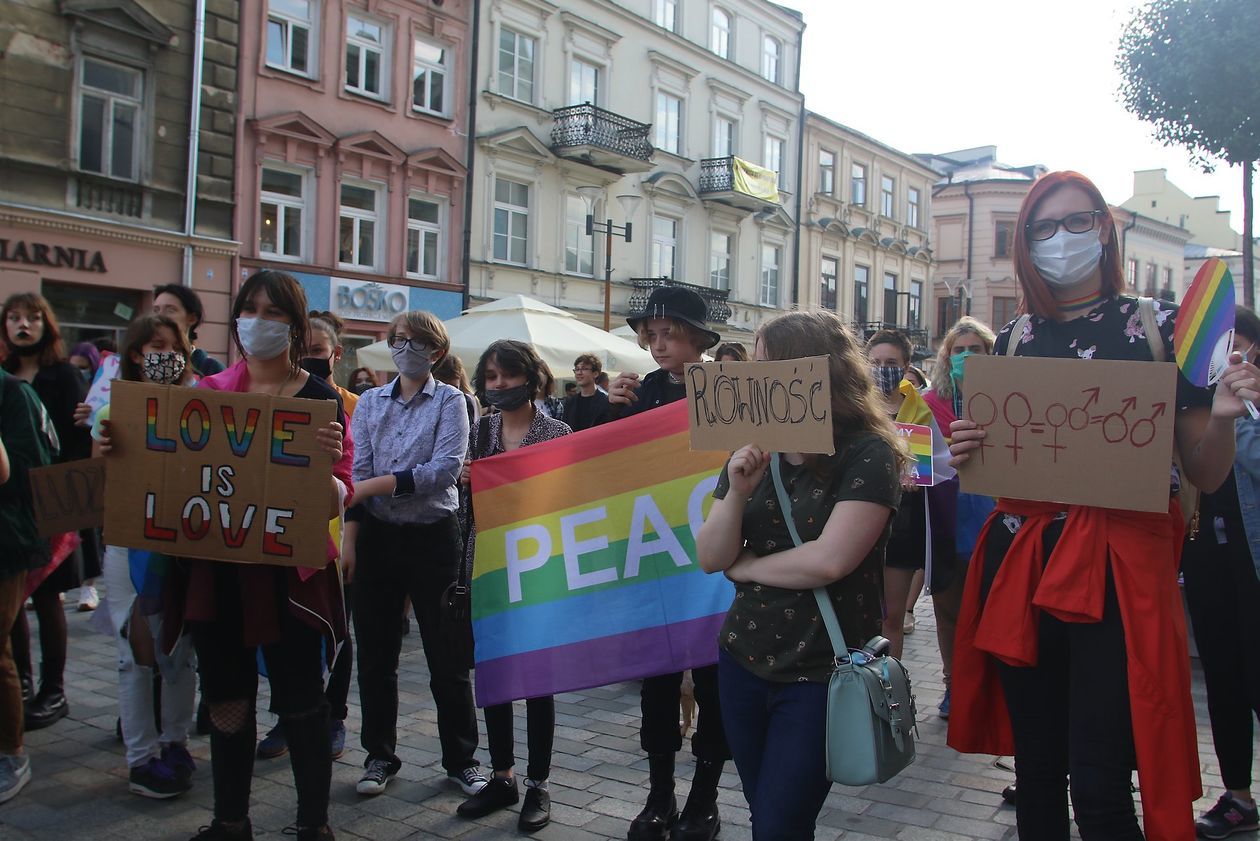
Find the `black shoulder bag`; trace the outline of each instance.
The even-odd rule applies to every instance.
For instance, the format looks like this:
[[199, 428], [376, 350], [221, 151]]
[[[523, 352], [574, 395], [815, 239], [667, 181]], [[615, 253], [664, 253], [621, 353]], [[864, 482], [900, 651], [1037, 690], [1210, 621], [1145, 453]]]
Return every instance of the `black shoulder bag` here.
[[[474, 664], [474, 641], [471, 622], [471, 590], [470, 579], [472, 564], [472, 552], [469, 539], [474, 529], [474, 523], [470, 489], [460, 486], [461, 503], [467, 512], [466, 527], [463, 534], [461, 557], [456, 578], [443, 592], [440, 604], [441, 621], [440, 625], [443, 640], [456, 664], [463, 668], [472, 668]], [[490, 445], [490, 416], [483, 416], [478, 419], [475, 460], [487, 456]]]

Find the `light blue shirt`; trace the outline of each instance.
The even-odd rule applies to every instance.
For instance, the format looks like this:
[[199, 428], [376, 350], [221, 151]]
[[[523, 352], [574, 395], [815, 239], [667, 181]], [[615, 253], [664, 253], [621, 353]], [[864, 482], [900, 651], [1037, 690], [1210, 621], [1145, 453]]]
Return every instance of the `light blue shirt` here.
[[[351, 421], [355, 447], [352, 476], [356, 482], [387, 474], [409, 473], [413, 490], [390, 497], [371, 497], [364, 503], [368, 513], [381, 520], [396, 524], [423, 524], [435, 522], [458, 511], [457, 481], [466, 455], [469, 437], [469, 422], [466, 399], [461, 391], [430, 377], [425, 386], [407, 401], [400, 399], [401, 380], [366, 391], [359, 400]], [[400, 492], [408, 484], [403, 476], [399, 481]]]

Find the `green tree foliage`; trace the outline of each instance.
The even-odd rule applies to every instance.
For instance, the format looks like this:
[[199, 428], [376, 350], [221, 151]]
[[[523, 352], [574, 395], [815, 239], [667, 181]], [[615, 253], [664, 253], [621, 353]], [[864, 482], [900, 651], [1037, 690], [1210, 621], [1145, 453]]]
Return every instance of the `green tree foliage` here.
[[1244, 186], [1244, 294], [1248, 307], [1254, 306], [1252, 267], [1252, 175], [1254, 163], [1260, 158], [1260, 64], [1255, 53], [1260, 44], [1260, 0], [1151, 0], [1136, 10], [1122, 32], [1116, 63], [1122, 77], [1119, 94], [1127, 109], [1152, 125], [1155, 137], [1166, 145], [1181, 145], [1190, 152], [1191, 160], [1209, 171], [1220, 160], [1242, 167]]

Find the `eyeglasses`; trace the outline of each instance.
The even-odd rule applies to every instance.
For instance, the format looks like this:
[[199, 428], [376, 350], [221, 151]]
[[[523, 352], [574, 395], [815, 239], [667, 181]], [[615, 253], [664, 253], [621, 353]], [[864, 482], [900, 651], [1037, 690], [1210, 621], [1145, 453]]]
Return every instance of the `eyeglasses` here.
[[589, 367], [582, 366], [580, 367], [575, 367], [572, 369], [574, 374], [585, 373], [590, 373], [594, 370]]
[[1100, 210], [1074, 212], [1060, 219], [1044, 219], [1031, 222], [1026, 224], [1025, 229], [1030, 240], [1035, 241], [1041, 241], [1048, 240], [1056, 234], [1061, 225], [1067, 232], [1079, 234], [1087, 232], [1093, 229], [1097, 222], [1097, 218], [1104, 212]]
[[387, 343], [391, 349], [397, 350], [401, 350], [410, 345], [411, 349], [420, 353], [427, 353], [432, 350], [422, 339], [410, 338], [391, 334], [387, 339]]

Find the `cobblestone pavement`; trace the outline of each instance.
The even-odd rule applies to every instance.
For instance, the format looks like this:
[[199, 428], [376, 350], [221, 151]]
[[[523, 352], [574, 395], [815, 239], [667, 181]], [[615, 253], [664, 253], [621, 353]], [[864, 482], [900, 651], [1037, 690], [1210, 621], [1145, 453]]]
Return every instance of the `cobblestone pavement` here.
[[[6, 841], [94, 839], [145, 841], [188, 838], [212, 817], [208, 740], [196, 737], [189, 746], [199, 763], [191, 793], [171, 801], [154, 801], [128, 794], [121, 744], [114, 738], [117, 688], [113, 642], [89, 628], [89, 615], [70, 613], [69, 718], [27, 737], [35, 779], [16, 799], [0, 807], [0, 837]], [[992, 757], [962, 756], [944, 746], [945, 724], [935, 713], [943, 689], [930, 598], [918, 602], [918, 631], [907, 638], [906, 661], [914, 680], [921, 718], [918, 761], [888, 784], [855, 789], [834, 786], [819, 820], [817, 839], [932, 841], [1016, 838], [1013, 808], [1002, 805], [999, 793], [1014, 775], [993, 765]], [[357, 687], [352, 693], [347, 750], [333, 770], [331, 823], [339, 838], [388, 840], [428, 838], [517, 839], [515, 810], [505, 811], [474, 822], [454, 815], [463, 794], [446, 782], [438, 761], [435, 714], [417, 633], [405, 637], [400, 677], [400, 755], [406, 765], [384, 795], [365, 799], [354, 792], [364, 756], [358, 745]], [[638, 752], [638, 685], [623, 684], [559, 696], [552, 791], [553, 823], [535, 836], [546, 841], [624, 839], [628, 823], [641, 807], [647, 788], [646, 759]], [[251, 814], [257, 838], [275, 838], [293, 821], [295, 802], [288, 759], [256, 763]], [[747, 811], [733, 766], [729, 764], [720, 794], [723, 828], [720, 838], [729, 841], [751, 839]], [[1221, 790], [1211, 744], [1202, 679], [1196, 668], [1194, 689], [1205, 788], [1212, 800]], [[680, 795], [685, 794], [692, 771], [691, 757], [684, 752], [679, 761]], [[524, 752], [524, 709], [518, 709], [518, 756]], [[260, 712], [259, 735], [271, 726], [272, 716]], [[488, 764], [484, 746], [478, 755]]]

